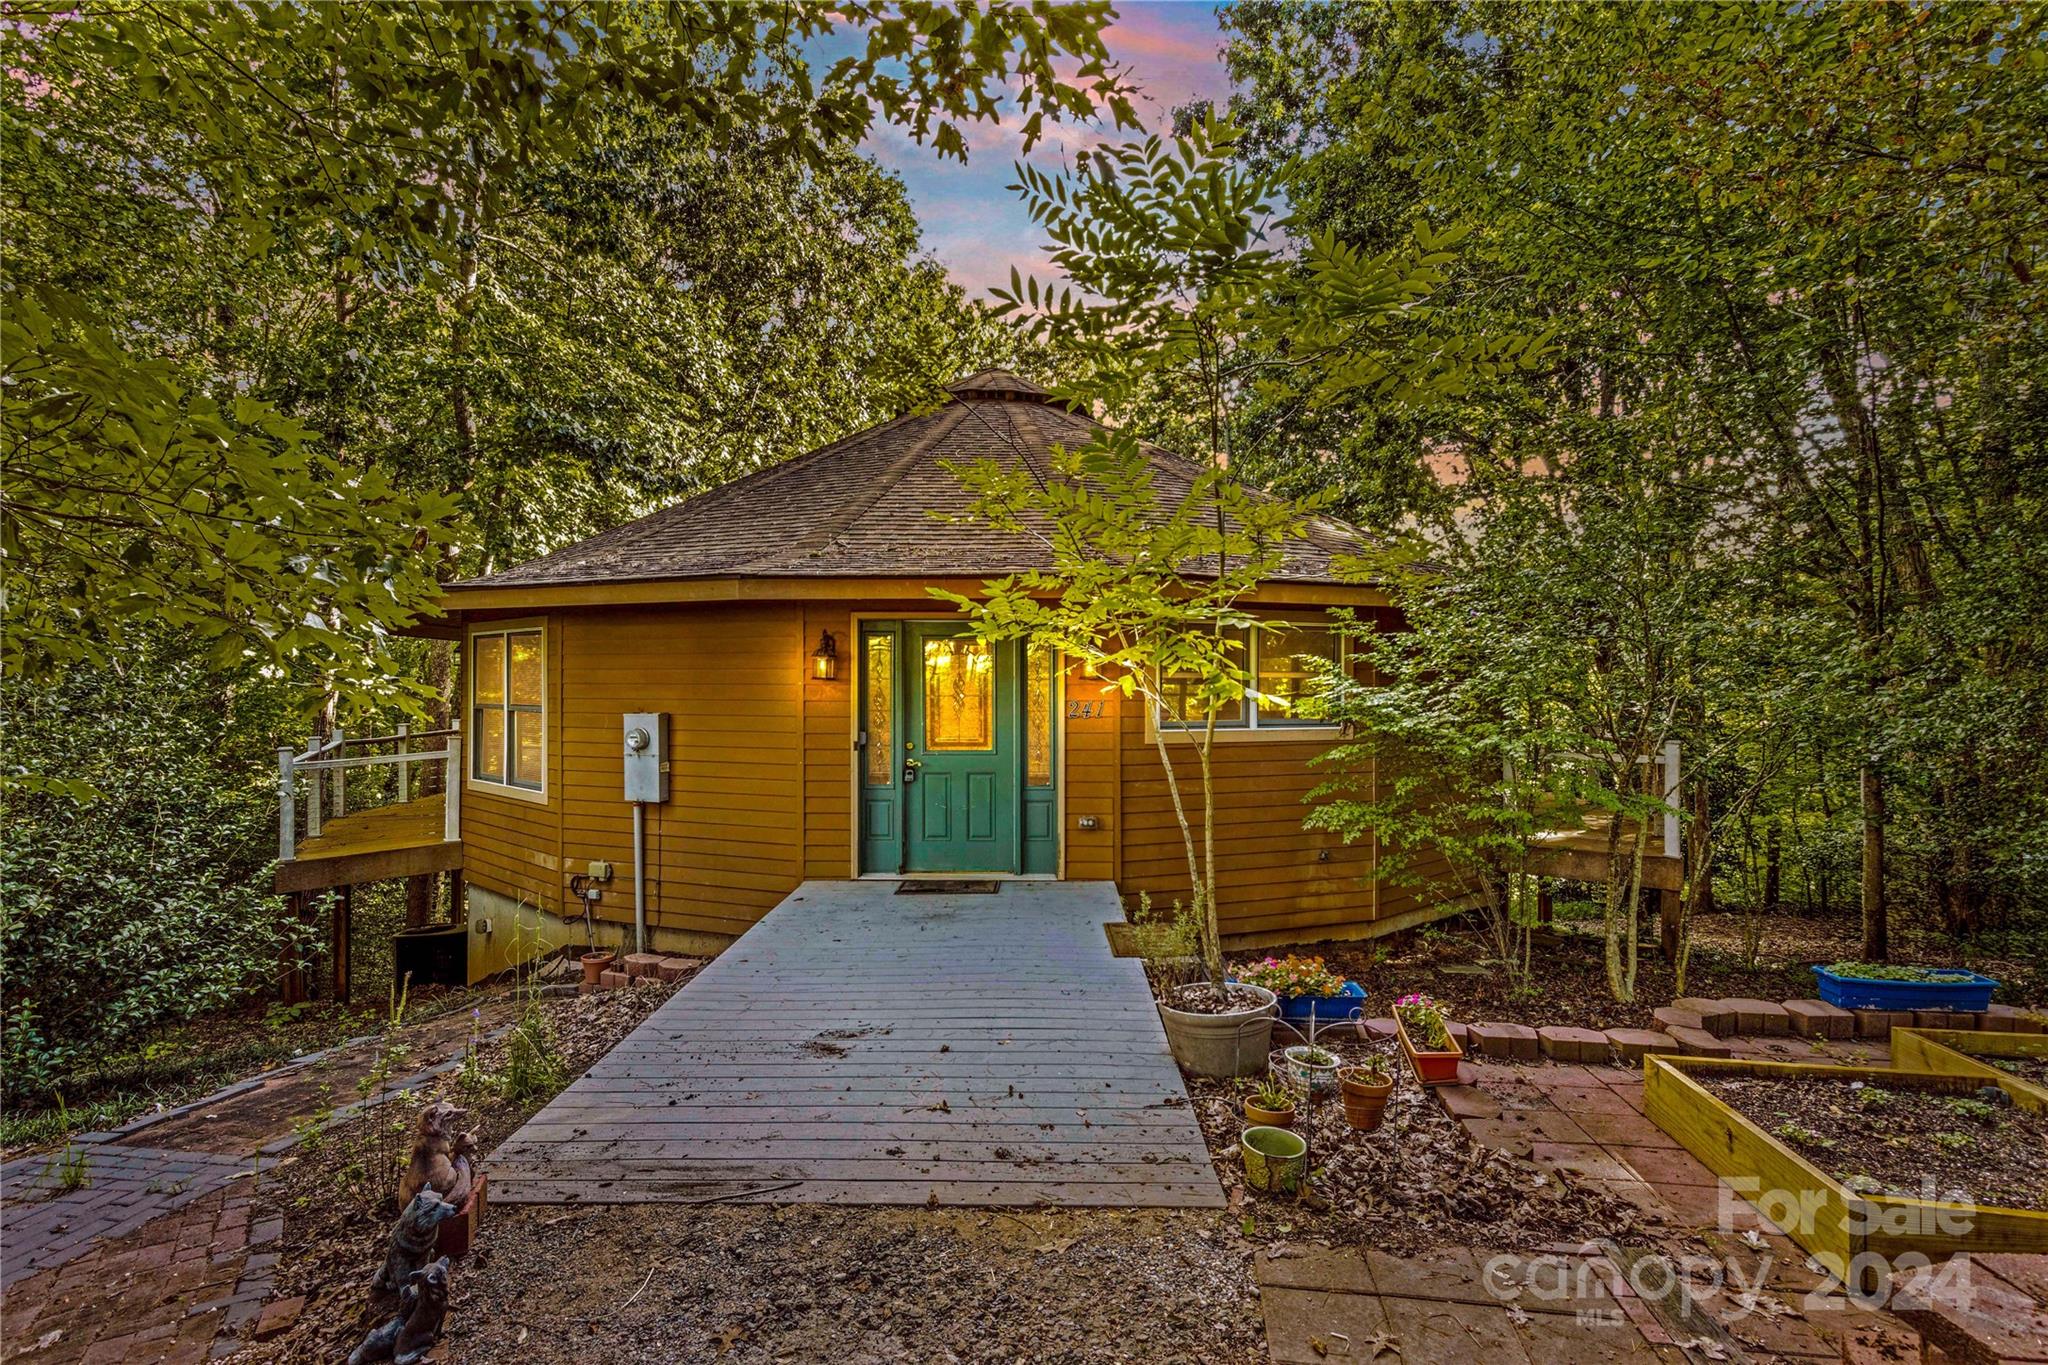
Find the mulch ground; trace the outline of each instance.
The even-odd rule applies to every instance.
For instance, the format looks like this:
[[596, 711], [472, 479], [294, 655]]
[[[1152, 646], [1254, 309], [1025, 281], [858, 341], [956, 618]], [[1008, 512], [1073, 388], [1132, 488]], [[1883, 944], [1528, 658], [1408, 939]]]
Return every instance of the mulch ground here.
[[2027, 1058], [1983, 1057], [1978, 1059], [1999, 1070], [2041, 1086], [2048, 1086], [2048, 1057], [2035, 1057]]
[[1700, 1077], [1704, 1085], [1732, 1107], [1840, 1181], [1872, 1191], [1922, 1198], [1930, 1196], [1922, 1181], [1932, 1181], [1933, 1196], [2007, 1208], [2048, 1209], [2048, 1115], [2024, 1111], [1999, 1098], [1939, 1094], [1897, 1087], [1804, 1077], [1794, 1081], [1748, 1077], [1717, 1079]]
[[[1677, 998], [1674, 975], [1650, 940], [1641, 949], [1633, 1002], [1614, 1002], [1606, 979], [1603, 946], [1595, 927], [1565, 925], [1540, 935], [1532, 953], [1530, 980], [1520, 985], [1494, 966], [1490, 941], [1474, 931], [1449, 921], [1443, 926], [1388, 941], [1305, 943], [1261, 950], [1257, 956], [1321, 956], [1332, 970], [1366, 987], [1368, 1015], [1387, 1015], [1392, 1000], [1407, 993], [1426, 993], [1449, 1005], [1457, 1020], [1607, 1028], [1652, 1028], [1651, 1011]], [[1811, 965], [1856, 956], [1856, 925], [1840, 918], [1799, 922], [1782, 917], [1769, 921], [1757, 963], [1746, 961], [1742, 917], [1722, 913], [1697, 920], [1685, 994], [1713, 998], [1749, 997], [1775, 1001], [1816, 995]], [[2028, 1004], [2043, 984], [2033, 964], [1976, 958], [1968, 965], [2013, 984], [2001, 998]], [[1937, 966], [1964, 966], [1953, 950], [1916, 943], [1914, 961]]]
[[1380, 1128], [1367, 1133], [1350, 1128], [1336, 1096], [1309, 1104], [1298, 1097], [1294, 1130], [1310, 1141], [1311, 1192], [1300, 1199], [1248, 1191], [1239, 1147], [1247, 1083], [1193, 1078], [1188, 1084], [1220, 1178], [1254, 1233], [1312, 1237], [1329, 1243], [1406, 1254], [1444, 1244], [1533, 1249], [1609, 1236], [1621, 1241], [1646, 1240], [1639, 1209], [1594, 1185], [1481, 1144], [1421, 1086], [1395, 1044], [1324, 1036], [1323, 1043], [1349, 1065], [1377, 1051], [1396, 1082]]

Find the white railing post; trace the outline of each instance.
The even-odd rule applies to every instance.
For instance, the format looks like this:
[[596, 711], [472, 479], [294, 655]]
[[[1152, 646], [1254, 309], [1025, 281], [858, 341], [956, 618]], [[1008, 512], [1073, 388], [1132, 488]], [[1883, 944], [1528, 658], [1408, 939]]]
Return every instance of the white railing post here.
[[[346, 768], [338, 766], [333, 771], [334, 790], [333, 815], [338, 818], [346, 813]], [[338, 727], [334, 733], [334, 759], [339, 760], [346, 758], [346, 745], [345, 732]]]
[[[401, 805], [410, 801], [410, 764], [401, 760], [397, 765], [397, 800]], [[396, 752], [401, 756], [409, 754], [409, 723], [400, 722], [397, 732]]]
[[1680, 836], [1680, 819], [1677, 807], [1681, 790], [1680, 745], [1677, 739], [1669, 739], [1664, 746], [1664, 767], [1665, 791], [1662, 797], [1667, 807], [1663, 820], [1663, 840], [1665, 856], [1674, 858], [1682, 856]]
[[[321, 833], [323, 797], [325, 778], [324, 771], [316, 768], [312, 772], [309, 784], [306, 831], [309, 839], [319, 837]], [[321, 738], [316, 734], [311, 740], [309, 748], [316, 759], [320, 756]]]
[[444, 841], [457, 841], [460, 837], [460, 797], [463, 773], [461, 757], [462, 742], [459, 730], [452, 729], [447, 738], [447, 752], [444, 782]]
[[279, 861], [291, 861], [295, 856], [296, 820], [293, 765], [293, 750], [282, 746], [278, 751], [280, 783], [279, 826]]

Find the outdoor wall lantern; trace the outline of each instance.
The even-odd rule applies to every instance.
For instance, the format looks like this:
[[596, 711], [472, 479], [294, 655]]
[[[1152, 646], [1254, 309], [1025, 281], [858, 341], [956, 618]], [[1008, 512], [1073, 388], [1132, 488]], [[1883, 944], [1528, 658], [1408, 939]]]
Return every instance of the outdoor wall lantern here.
[[833, 680], [836, 676], [837, 660], [835, 639], [829, 631], [821, 631], [820, 643], [812, 656], [812, 676], [819, 680]]

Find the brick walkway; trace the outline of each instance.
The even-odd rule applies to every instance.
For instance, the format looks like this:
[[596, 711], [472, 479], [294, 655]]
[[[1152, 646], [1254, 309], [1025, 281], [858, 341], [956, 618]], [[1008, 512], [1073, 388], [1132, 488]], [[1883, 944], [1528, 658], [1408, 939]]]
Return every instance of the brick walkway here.
[[[326, 1121], [335, 1123], [458, 1066], [474, 1025], [467, 1011], [424, 1024], [404, 1040], [414, 1064], [440, 1058], [369, 1098], [332, 1106], [376, 1060], [377, 1040], [359, 1039], [163, 1113], [147, 1115], [116, 1130], [81, 1135], [65, 1152], [83, 1154], [85, 1184], [61, 1190], [62, 1155], [19, 1158], [0, 1167], [0, 1288], [0, 1359], [46, 1365], [77, 1361], [190, 1361], [228, 1355], [289, 1326], [299, 1302], [269, 1303], [283, 1216], [260, 1205], [260, 1172], [301, 1139], [293, 1121], [331, 1108]], [[502, 1032], [503, 1002], [484, 1011], [481, 1026]]]
[[237, 1351], [250, 1339], [288, 1325], [293, 1304], [267, 1305], [283, 1226], [281, 1216], [258, 1211], [250, 1181], [241, 1182], [189, 1199], [124, 1236], [91, 1244], [61, 1267], [36, 1271], [10, 1287], [0, 1314], [0, 1342], [8, 1359], [55, 1365], [76, 1362], [200, 1361]]
[[249, 1158], [105, 1144], [79, 1144], [65, 1150], [84, 1159], [84, 1186], [67, 1192], [58, 1187], [59, 1156], [24, 1157], [0, 1166], [0, 1231], [8, 1250], [0, 1269], [0, 1285], [12, 1290], [18, 1281], [38, 1271], [60, 1267], [88, 1251], [96, 1241], [119, 1239], [256, 1169]]

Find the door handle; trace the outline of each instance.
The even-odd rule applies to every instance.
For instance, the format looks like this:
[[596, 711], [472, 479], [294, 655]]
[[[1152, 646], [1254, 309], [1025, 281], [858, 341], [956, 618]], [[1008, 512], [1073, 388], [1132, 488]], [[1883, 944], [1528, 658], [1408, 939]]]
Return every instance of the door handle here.
[[917, 780], [917, 775], [923, 764], [915, 758], [906, 758], [904, 762], [903, 780], [906, 785], [913, 783]]

